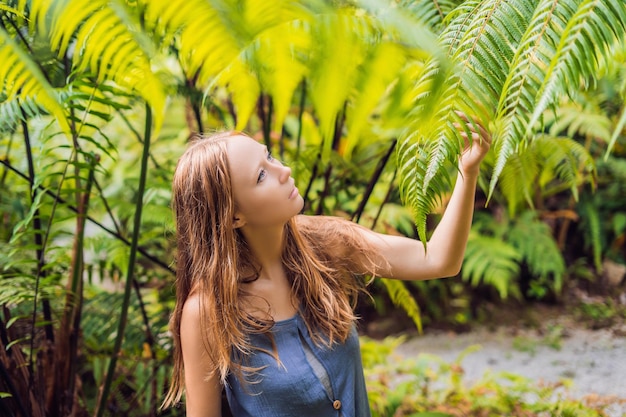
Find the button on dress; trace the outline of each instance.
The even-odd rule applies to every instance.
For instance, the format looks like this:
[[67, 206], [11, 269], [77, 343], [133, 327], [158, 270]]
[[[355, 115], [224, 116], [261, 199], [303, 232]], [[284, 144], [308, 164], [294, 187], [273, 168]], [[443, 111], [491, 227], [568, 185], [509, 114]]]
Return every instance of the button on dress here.
[[[292, 318], [274, 323], [272, 332], [280, 360], [279, 364], [271, 354], [257, 350], [245, 358], [244, 365], [252, 367], [266, 367], [256, 373], [246, 377], [248, 383], [243, 384], [232, 373], [227, 377], [226, 394], [231, 411], [235, 417], [371, 417], [362, 367], [358, 335], [354, 326], [344, 344], [336, 344], [329, 348], [316, 346], [311, 339], [304, 321], [298, 313]], [[270, 340], [266, 335], [249, 334], [253, 346], [272, 352], [273, 348]]]

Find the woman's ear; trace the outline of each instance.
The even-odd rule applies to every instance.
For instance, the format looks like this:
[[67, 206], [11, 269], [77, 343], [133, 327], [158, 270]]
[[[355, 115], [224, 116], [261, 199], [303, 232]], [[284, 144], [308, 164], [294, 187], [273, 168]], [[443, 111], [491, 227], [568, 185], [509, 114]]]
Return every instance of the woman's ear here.
[[246, 223], [242, 216], [235, 216], [233, 219], [233, 228], [237, 229], [245, 225]]

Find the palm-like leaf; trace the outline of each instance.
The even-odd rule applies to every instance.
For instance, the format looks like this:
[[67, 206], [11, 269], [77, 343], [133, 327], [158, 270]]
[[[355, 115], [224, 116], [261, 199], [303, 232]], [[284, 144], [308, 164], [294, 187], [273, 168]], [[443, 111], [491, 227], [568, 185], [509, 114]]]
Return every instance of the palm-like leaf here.
[[[522, 260], [522, 256], [518, 250], [512, 246], [504, 242], [499, 238], [488, 236], [484, 236], [472, 231], [470, 234], [464, 260], [464, 266], [462, 272], [463, 279], [470, 282], [473, 286], [477, 286], [482, 283], [495, 287], [503, 299], [509, 295], [509, 291], [514, 291], [517, 287], [511, 284], [518, 278], [520, 268], [518, 263]], [[516, 290], [513, 296], [519, 296]]]
[[520, 211], [522, 201], [533, 207], [533, 197], [538, 190], [542, 195], [549, 195], [564, 189], [569, 189], [575, 198], [578, 199], [578, 188], [583, 181], [595, 176], [595, 166], [593, 158], [583, 146], [574, 140], [567, 137], [557, 137], [545, 135], [539, 135], [526, 149], [511, 156], [501, 173], [500, 186], [503, 195], [508, 203], [509, 215], [513, 215]]
[[[454, 162], [460, 149], [458, 137], [450, 126], [451, 110], [457, 109], [476, 116], [484, 124], [491, 122], [496, 160], [490, 186], [491, 194], [511, 156], [519, 152], [527, 141], [533, 138], [533, 129], [547, 108], [556, 104], [561, 97], [579, 89], [585, 81], [599, 79], [598, 62], [610, 60], [613, 45], [623, 41], [626, 28], [626, 4], [609, 0], [584, 1], [580, 0], [544, 0], [537, 3], [522, 1], [492, 1], [467, 1], [447, 15], [445, 28], [441, 35], [441, 39], [460, 69], [449, 78], [442, 97], [427, 128], [416, 122], [404, 139], [419, 144], [420, 151], [414, 151], [413, 158], [426, 157], [427, 161], [401, 172], [402, 182], [408, 201], [417, 211], [433, 205], [429, 200], [445, 191], [431, 184], [430, 179], [441, 175], [445, 162]], [[425, 89], [434, 71], [426, 69], [415, 88]], [[446, 142], [433, 145], [432, 140]], [[426, 219], [420, 216], [418, 224]]]
[[79, 73], [88, 72], [94, 75], [99, 83], [112, 82], [129, 91], [135, 91], [153, 107], [157, 116], [155, 120], [157, 126], [161, 125], [161, 117], [165, 104], [165, 90], [151, 68], [148, 52], [148, 42], [141, 34], [138, 25], [121, 3], [99, 0], [87, 2], [76, 0], [52, 1], [43, 0], [30, 2], [31, 28], [47, 34], [51, 45], [62, 56], [66, 54], [72, 57], [74, 70]]
[[413, 321], [417, 327], [419, 332], [422, 333], [422, 324], [420, 310], [418, 305], [406, 287], [405, 283], [401, 281], [389, 279], [381, 279], [380, 281], [385, 287], [393, 303], [404, 310]]
[[165, 43], [173, 42], [177, 47], [182, 66], [191, 79], [197, 77], [199, 85], [205, 88], [207, 94], [211, 94], [216, 86], [225, 87], [232, 97], [237, 113], [237, 129], [244, 129], [251, 115], [260, 93], [264, 89], [272, 95], [276, 110], [274, 126], [281, 126], [290, 104], [293, 93], [307, 69], [296, 59], [297, 55], [310, 48], [311, 44], [308, 27], [312, 21], [311, 11], [294, 1], [278, 1], [274, 2], [256, 1], [247, 2], [242, 8], [233, 2], [195, 0], [186, 2], [176, 1], [145, 1], [141, 3], [146, 29], [155, 33]]
[[9, 35], [5, 30], [0, 30], [0, 78], [3, 82], [0, 92], [5, 97], [2, 101], [2, 112], [7, 112], [12, 115], [11, 119], [21, 118], [21, 113], [17, 110], [21, 107], [20, 102], [25, 102], [24, 111], [32, 114], [35, 107], [33, 102], [35, 99], [39, 106], [44, 108], [55, 116], [64, 130], [69, 130], [65, 114], [54, 90], [38, 67], [28, 55]]
[[565, 269], [565, 263], [562, 254], [553, 238], [550, 227], [545, 223], [537, 218], [534, 212], [528, 211], [522, 215], [508, 233], [507, 241], [520, 253], [533, 276], [541, 280], [547, 280], [553, 283], [553, 288], [558, 293], [561, 291]]

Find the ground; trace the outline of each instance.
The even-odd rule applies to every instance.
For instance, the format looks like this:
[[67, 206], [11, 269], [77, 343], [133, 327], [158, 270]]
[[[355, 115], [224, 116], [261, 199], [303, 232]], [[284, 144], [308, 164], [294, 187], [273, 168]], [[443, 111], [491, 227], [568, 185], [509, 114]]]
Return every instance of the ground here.
[[[485, 320], [460, 330], [440, 325], [428, 326], [421, 336], [415, 332], [395, 351], [406, 358], [422, 353], [434, 354], [451, 363], [470, 346], [477, 345], [479, 349], [467, 355], [461, 362], [464, 373], [464, 380], [469, 383], [482, 377], [485, 372], [507, 371], [534, 379], [538, 384], [564, 382], [563, 395], [594, 401], [609, 401], [613, 404], [607, 410], [609, 416], [614, 417], [626, 416], [626, 290], [614, 291], [609, 295], [603, 294], [590, 295], [578, 288], [564, 303], [531, 303], [521, 306], [485, 306]], [[381, 336], [385, 321], [371, 324], [368, 329], [368, 333]]]

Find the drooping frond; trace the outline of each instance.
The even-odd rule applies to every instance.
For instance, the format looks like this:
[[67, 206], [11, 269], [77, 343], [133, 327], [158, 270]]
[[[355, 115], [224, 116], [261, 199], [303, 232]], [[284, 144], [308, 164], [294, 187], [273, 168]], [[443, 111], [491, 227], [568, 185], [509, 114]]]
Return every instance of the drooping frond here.
[[567, 100], [562, 100], [557, 107], [552, 111], [547, 111], [544, 117], [544, 122], [549, 128], [550, 134], [554, 136], [565, 134], [569, 137], [573, 137], [577, 136], [597, 140], [605, 144], [609, 144], [611, 136], [612, 122], [605, 110], [601, 108], [601, 104], [599, 100], [586, 94], [579, 93], [570, 95]]
[[439, 29], [442, 25], [447, 15], [463, 2], [460, 0], [404, 0], [400, 2], [401, 6], [414, 15], [419, 21], [423, 22], [435, 30]]
[[17, 124], [29, 117], [33, 117], [47, 113], [46, 111], [36, 99], [34, 96], [33, 97], [17, 98], [10, 100], [0, 98], [0, 131], [14, 131]]
[[[452, 122], [460, 121], [454, 112], [459, 110], [469, 115], [475, 122], [487, 125], [492, 116], [508, 69], [508, 63], [513, 55], [514, 38], [521, 36], [527, 23], [522, 17], [524, 13], [507, 2], [492, 2], [470, 1], [463, 4], [448, 14], [446, 28], [441, 35], [441, 40], [457, 68], [448, 74], [440, 100], [427, 102], [431, 98], [427, 95], [421, 96], [416, 103], [415, 122], [410, 125], [403, 140], [418, 143], [420, 151], [426, 158], [424, 175], [408, 172], [409, 178], [404, 184], [414, 181], [419, 183], [411, 186], [419, 194], [408, 194], [409, 202], [418, 214], [417, 223], [423, 221], [427, 213], [419, 214], [423, 208], [432, 206], [432, 202], [422, 201], [443, 193], [446, 188], [430, 183], [433, 179], [444, 175], [447, 163], [455, 163], [464, 143]], [[436, 72], [436, 62], [430, 62], [416, 84], [416, 89], [432, 91], [431, 79]]]
[[531, 274], [541, 280], [546, 280], [552, 283], [554, 289], [557, 293], [561, 290], [563, 282], [563, 277], [565, 273], [565, 263], [562, 255], [552, 235], [552, 231], [548, 225], [537, 218], [535, 212], [528, 211], [521, 215], [517, 220], [509, 232], [507, 240], [520, 253], [528, 267]]
[[578, 187], [586, 180], [592, 183], [595, 179], [596, 169], [594, 160], [592, 156], [583, 145], [567, 137], [555, 137], [541, 135], [533, 142], [533, 150], [537, 155], [537, 159], [542, 162], [542, 169], [537, 182], [540, 187], [544, 187], [549, 183], [557, 179], [566, 187], [569, 189], [576, 200], [578, 199]]
[[[484, 236], [472, 231], [469, 236], [466, 253], [465, 252], [463, 268], [461, 272], [463, 279], [470, 282], [473, 286], [477, 286], [482, 283], [495, 287], [502, 299], [507, 298], [510, 290], [517, 288], [511, 283], [518, 278], [520, 269], [519, 264], [522, 258], [521, 254], [512, 246], [504, 242], [499, 238], [488, 236]], [[513, 296], [519, 296], [515, 292]]]
[[[197, 0], [183, 3], [168, 1], [145, 1], [141, 3], [147, 29], [158, 33], [167, 43], [171, 40], [179, 52], [184, 70], [190, 79], [194, 78], [207, 94], [212, 94], [215, 87], [222, 87], [230, 95], [237, 112], [237, 129], [245, 127], [261, 93], [271, 96], [273, 109], [272, 129], [280, 130], [296, 90], [303, 79], [307, 79], [307, 94], [325, 140], [324, 154], [327, 159], [338, 116], [343, 113], [347, 103], [356, 103], [355, 121], [350, 126], [354, 131], [351, 141], [357, 136], [360, 124], [380, 101], [402, 69], [403, 63], [419, 54], [428, 56], [437, 50], [436, 37], [421, 24], [388, 7], [388, 3], [375, 0], [361, 1], [356, 5], [333, 6], [321, 1], [248, 1], [243, 4], [213, 0], [209, 2]], [[381, 64], [388, 58], [392, 64], [388, 67]]]
[[540, 87], [533, 112], [528, 127], [532, 128], [534, 122], [538, 120], [545, 109], [564, 93], [574, 89], [578, 89], [580, 85], [585, 83], [588, 76], [594, 79], [598, 76], [599, 61], [611, 59], [611, 47], [617, 40], [623, 41], [626, 30], [626, 5], [622, 2], [595, 0], [586, 0], [579, 4], [574, 14], [564, 29], [554, 54], [550, 62], [550, 66], [546, 69], [543, 82]]
[[380, 99], [389, 87], [397, 79], [398, 74], [406, 64], [407, 58], [403, 52], [397, 50], [402, 47], [395, 43], [383, 42], [373, 47], [363, 63], [363, 70], [359, 71], [355, 83], [354, 94], [348, 106], [346, 124], [347, 134], [344, 151], [344, 156], [349, 159], [352, 151], [358, 142], [364, 139], [359, 135], [368, 122], [368, 117], [380, 104]]
[[10, 120], [17, 120], [23, 118], [21, 112], [30, 113], [35, 111], [35, 103], [55, 115], [61, 127], [65, 130], [69, 130], [63, 109], [53, 88], [32, 59], [9, 35], [5, 30], [0, 29], [0, 78], [2, 82], [0, 93], [2, 99], [2, 113], [7, 112]]
[[384, 285], [391, 300], [395, 306], [402, 308], [413, 321], [421, 334], [422, 331], [422, 325], [420, 309], [417, 303], [406, 287], [405, 283], [403, 281], [391, 279], [383, 279], [380, 280]]
[[524, 201], [528, 206], [534, 208], [533, 195], [534, 188], [536, 184], [535, 180], [537, 175], [540, 171], [540, 163], [537, 159], [535, 153], [529, 151], [522, 153], [516, 153], [510, 156], [505, 167], [501, 173], [499, 189], [506, 200], [508, 208], [509, 216], [513, 217], [520, 208]]
[[584, 181], [594, 182], [596, 168], [593, 158], [581, 144], [568, 137], [557, 137], [549, 135], [540, 135], [522, 151], [512, 155], [502, 171], [500, 179], [500, 189], [507, 202], [510, 217], [513, 217], [519, 210], [524, 199], [529, 206], [533, 207], [533, 197], [538, 191], [543, 195], [549, 195], [568, 188], [576, 200], [578, 197], [578, 189]]
[[152, 71], [149, 53], [149, 43], [141, 34], [139, 26], [122, 3], [100, 0], [86, 2], [79, 0], [66, 0], [60, 1], [41, 0], [31, 2], [31, 27], [47, 35], [52, 48], [61, 56], [67, 53], [72, 59], [73, 68], [77, 73], [90, 72], [98, 82], [112, 82], [125, 89], [138, 92], [154, 109], [156, 125], [160, 126], [165, 103], [165, 90], [160, 81]]
[[616, 2], [600, 0], [592, 1], [567, 1], [543, 0], [537, 7], [527, 31], [521, 40], [507, 78], [498, 107], [497, 124], [500, 128], [496, 133], [494, 140], [498, 141], [498, 161], [495, 167], [490, 188], [492, 192], [509, 155], [515, 152], [520, 141], [525, 140], [547, 107], [556, 103], [564, 94], [578, 89], [589, 79], [597, 79], [598, 61], [610, 59], [609, 49], [614, 43], [623, 41], [626, 22], [626, 7], [623, 2]]
[[420, 184], [424, 184], [424, 180], [428, 168], [426, 165], [426, 152], [417, 144], [406, 141], [399, 144], [398, 151], [398, 157], [399, 187], [402, 199], [414, 203], [411, 205], [418, 233], [423, 242], [427, 242], [426, 218], [429, 213], [433, 212], [437, 204], [441, 202], [441, 194], [436, 190], [445, 190], [450, 181], [446, 171], [442, 171], [442, 175], [433, 177], [433, 186], [426, 188], [420, 188]]
[[[406, 134], [402, 139], [421, 144], [414, 151], [414, 158], [419, 153], [428, 160], [400, 174], [408, 177], [402, 180], [409, 202], [416, 210], [433, 205], [424, 201], [443, 192], [440, 188], [428, 191], [430, 179], [441, 174], [444, 162], [454, 162], [460, 148], [456, 132], [446, 126], [450, 124], [452, 110], [459, 110], [476, 117], [477, 121], [489, 126], [493, 133], [493, 149], [496, 159], [490, 185], [490, 197], [510, 157], [523, 151], [534, 137], [536, 125], [548, 107], [553, 106], [564, 96], [581, 88], [602, 76], [599, 63], [610, 61], [616, 43], [623, 42], [626, 25], [626, 3], [607, 0], [542, 0], [537, 2], [501, 0], [479, 1], [465, 1], [445, 16], [445, 26], [440, 38], [457, 67], [455, 72], [449, 74], [443, 92], [436, 101], [425, 105], [428, 93], [433, 90], [430, 79], [437, 71], [427, 65], [414, 85], [415, 109], [414, 115], [415, 124], [410, 122]], [[428, 167], [425, 175], [416, 175], [424, 166]], [[430, 141], [441, 141], [445, 143], [433, 145]], [[426, 122], [417, 115], [427, 115]]]

